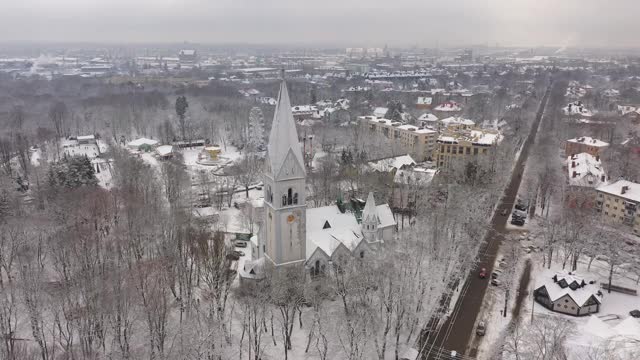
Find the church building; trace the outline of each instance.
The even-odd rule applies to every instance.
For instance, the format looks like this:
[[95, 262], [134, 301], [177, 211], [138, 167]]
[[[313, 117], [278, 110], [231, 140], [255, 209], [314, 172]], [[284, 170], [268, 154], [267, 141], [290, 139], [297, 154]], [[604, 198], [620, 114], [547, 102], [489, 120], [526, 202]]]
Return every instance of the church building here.
[[276, 266], [303, 265], [311, 275], [316, 275], [325, 270], [331, 261], [342, 254], [361, 258], [365, 258], [368, 252], [373, 251], [382, 243], [391, 239], [396, 227], [396, 222], [388, 205], [376, 205], [373, 193], [369, 193], [360, 221], [356, 218], [356, 214], [340, 208], [336, 205], [307, 209], [306, 198], [306, 172], [301, 148], [296, 129], [286, 83], [283, 77], [271, 129], [264, 171], [264, 217], [258, 234], [251, 239], [253, 261], [247, 261], [239, 271], [240, 277], [256, 279], [261, 277], [264, 266]]

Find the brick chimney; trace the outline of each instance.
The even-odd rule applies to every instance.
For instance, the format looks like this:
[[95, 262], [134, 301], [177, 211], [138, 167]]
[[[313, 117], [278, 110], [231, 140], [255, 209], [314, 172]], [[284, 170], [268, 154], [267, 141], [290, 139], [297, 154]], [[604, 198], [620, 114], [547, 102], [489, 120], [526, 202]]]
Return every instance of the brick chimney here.
[[575, 168], [576, 166], [576, 165], [575, 161], [572, 161], [572, 166], [570, 167]]
[[629, 189], [629, 186], [623, 186], [621, 190], [621, 194], [625, 194]]
[[578, 173], [575, 171], [573, 171], [572, 178], [576, 178]]

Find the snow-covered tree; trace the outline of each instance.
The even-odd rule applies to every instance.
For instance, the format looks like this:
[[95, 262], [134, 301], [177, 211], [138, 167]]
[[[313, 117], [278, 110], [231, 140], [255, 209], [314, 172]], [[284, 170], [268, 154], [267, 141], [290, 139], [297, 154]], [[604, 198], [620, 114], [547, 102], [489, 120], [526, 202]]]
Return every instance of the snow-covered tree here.
[[250, 112], [249, 117], [249, 123], [247, 139], [247, 152], [254, 152], [263, 150], [265, 146], [264, 116], [261, 109], [258, 107], [253, 107]]

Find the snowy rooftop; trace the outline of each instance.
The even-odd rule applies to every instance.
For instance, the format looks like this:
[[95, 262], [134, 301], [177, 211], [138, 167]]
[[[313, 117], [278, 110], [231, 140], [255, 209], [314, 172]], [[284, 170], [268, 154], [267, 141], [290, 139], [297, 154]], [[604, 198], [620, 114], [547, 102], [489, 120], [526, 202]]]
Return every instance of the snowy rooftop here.
[[462, 117], [453, 116], [441, 120], [444, 124], [449, 125], [455, 125], [474, 126], [475, 122], [469, 119], [462, 118]]
[[619, 180], [614, 183], [603, 185], [597, 188], [598, 191], [614, 195], [636, 202], [640, 202], [640, 184], [625, 180]]
[[163, 145], [156, 148], [156, 152], [161, 156], [165, 156], [171, 154], [173, 151], [173, 146], [169, 145]]
[[[539, 278], [536, 289], [543, 287], [545, 287], [551, 301], [555, 301], [567, 295], [573, 299], [578, 306], [582, 306], [593, 296], [600, 304], [602, 301], [602, 296], [597, 294], [600, 291], [597, 283], [592, 284], [575, 274], [571, 275], [564, 273], [556, 273], [550, 270], [545, 270]], [[570, 286], [573, 282], [578, 287], [574, 289]], [[566, 281], [566, 286], [563, 288], [560, 284]]]
[[[361, 229], [354, 214], [349, 212], [342, 213], [337, 205], [308, 209], [306, 213], [307, 219], [306, 225], [307, 239], [307, 243], [306, 250], [308, 259], [318, 247], [329, 256], [342, 244], [346, 246], [349, 250], [353, 250], [359, 243], [362, 238]], [[329, 226], [325, 228], [327, 223]]]
[[578, 101], [569, 104], [565, 107], [562, 109], [564, 114], [567, 115], [581, 115], [579, 116], [589, 117], [593, 116], [593, 112], [587, 109], [582, 102]]
[[460, 111], [462, 110], [461, 106], [458, 103], [450, 101], [441, 104], [436, 107], [435, 110], [440, 111], [448, 111], [455, 112]]
[[378, 107], [374, 109], [373, 114], [374, 116], [379, 117], [384, 117], [388, 111], [388, 108], [384, 107]]
[[369, 162], [368, 164], [373, 168], [378, 171], [384, 172], [388, 172], [394, 169], [399, 169], [405, 166], [411, 166], [416, 164], [413, 158], [409, 155], [403, 155]]
[[433, 122], [438, 121], [438, 117], [433, 114], [429, 113], [425, 113], [418, 118], [419, 121], [431, 121]]
[[498, 142], [502, 139], [501, 135], [498, 133], [494, 133], [477, 130], [471, 130], [470, 135], [474, 144], [487, 145], [492, 145]]
[[436, 133], [436, 131], [429, 129], [413, 126], [415, 125], [402, 125], [397, 127], [399, 128], [397, 129], [405, 130], [417, 133], [422, 134]]
[[416, 183], [420, 185], [428, 185], [436, 174], [437, 170], [433, 169], [415, 168], [410, 169], [397, 171], [394, 177], [394, 182], [402, 184], [403, 183], [407, 183], [411, 184]]
[[158, 144], [158, 142], [159, 141], [145, 138], [139, 138], [128, 143], [127, 145], [130, 147], [139, 147], [145, 145], [154, 146]]
[[591, 146], [600, 147], [606, 147], [610, 145], [608, 143], [594, 138], [588, 137], [578, 137], [580, 138], [576, 138], [567, 140], [567, 142], [578, 143], [586, 144]]
[[569, 184], [574, 186], [595, 187], [600, 185], [606, 180], [606, 175], [600, 160], [598, 160], [593, 156], [587, 153], [580, 153], [567, 158], [567, 167], [569, 180]]

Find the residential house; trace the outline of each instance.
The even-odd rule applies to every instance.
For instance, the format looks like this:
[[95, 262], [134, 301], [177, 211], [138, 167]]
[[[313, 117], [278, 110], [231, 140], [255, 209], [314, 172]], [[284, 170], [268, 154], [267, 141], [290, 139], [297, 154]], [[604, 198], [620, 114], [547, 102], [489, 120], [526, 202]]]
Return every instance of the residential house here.
[[535, 301], [552, 311], [575, 316], [584, 316], [599, 312], [602, 301], [602, 294], [594, 281], [587, 281], [571, 273], [558, 273], [550, 277], [542, 277], [542, 281], [534, 291], [534, 297]]
[[570, 156], [582, 153], [587, 153], [595, 157], [602, 156], [603, 151], [610, 145], [603, 141], [594, 138], [588, 137], [577, 137], [579, 138], [570, 139], [566, 141], [565, 146], [565, 155]]

